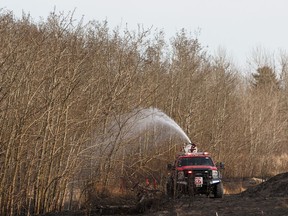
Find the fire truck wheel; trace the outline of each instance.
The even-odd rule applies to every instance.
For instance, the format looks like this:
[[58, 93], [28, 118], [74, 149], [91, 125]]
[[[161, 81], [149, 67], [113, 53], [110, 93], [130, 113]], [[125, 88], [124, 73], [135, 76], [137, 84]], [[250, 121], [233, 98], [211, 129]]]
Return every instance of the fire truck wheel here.
[[216, 184], [214, 190], [214, 197], [217, 198], [222, 198], [224, 193], [223, 189], [223, 185], [221, 181], [220, 183]]
[[168, 196], [169, 197], [173, 197], [174, 195], [174, 187], [173, 180], [171, 179], [169, 179], [166, 185], [166, 193]]

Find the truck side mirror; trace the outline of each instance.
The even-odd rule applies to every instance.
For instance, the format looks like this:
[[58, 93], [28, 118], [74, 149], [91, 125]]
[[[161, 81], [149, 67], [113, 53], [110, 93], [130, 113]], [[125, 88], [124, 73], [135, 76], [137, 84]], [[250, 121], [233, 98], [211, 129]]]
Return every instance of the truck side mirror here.
[[172, 170], [174, 167], [172, 164], [167, 164], [167, 170]]
[[225, 169], [225, 165], [224, 162], [220, 162], [219, 165], [220, 170], [221, 169]]

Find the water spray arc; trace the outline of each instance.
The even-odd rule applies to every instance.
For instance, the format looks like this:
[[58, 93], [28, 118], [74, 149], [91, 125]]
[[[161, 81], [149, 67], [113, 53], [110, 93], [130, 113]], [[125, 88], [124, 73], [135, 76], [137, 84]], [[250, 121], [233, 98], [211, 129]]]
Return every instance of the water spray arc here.
[[[125, 114], [120, 115], [110, 120], [109, 126], [107, 128], [107, 133], [100, 137], [101, 139], [96, 140], [97, 146], [90, 148], [94, 148], [93, 156], [100, 156], [99, 154], [109, 155], [114, 151], [121, 152], [125, 151], [126, 153], [138, 151], [136, 149], [141, 145], [140, 143], [136, 144], [134, 139], [141, 139], [145, 135], [150, 134], [151, 142], [148, 142], [144, 149], [149, 148], [151, 149], [165, 147], [169, 139], [178, 139], [182, 141], [174, 146], [180, 146], [182, 142], [182, 151], [187, 152], [185, 149], [190, 148], [192, 143], [188, 136], [184, 131], [175, 121], [162, 111], [156, 108], [150, 107], [152, 108], [147, 108], [137, 109]], [[98, 147], [101, 147], [104, 151], [100, 152]]]
[[155, 108], [147, 108], [145, 109], [141, 109], [135, 110], [128, 114], [121, 116], [120, 121], [120, 126], [113, 125], [114, 132], [121, 130], [123, 135], [122, 139], [129, 139], [137, 137], [140, 133], [146, 130], [157, 129], [161, 130], [161, 137], [160, 139], [164, 140], [168, 138], [168, 137], [172, 135], [174, 136], [178, 136], [182, 139], [184, 143], [191, 143], [191, 141], [187, 135], [179, 125], [171, 118], [159, 109]]

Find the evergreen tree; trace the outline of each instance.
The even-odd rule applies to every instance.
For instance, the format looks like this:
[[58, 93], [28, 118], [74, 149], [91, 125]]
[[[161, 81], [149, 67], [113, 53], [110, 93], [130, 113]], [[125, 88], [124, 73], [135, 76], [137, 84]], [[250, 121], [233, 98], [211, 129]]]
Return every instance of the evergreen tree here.
[[271, 67], [267, 66], [264, 66], [257, 69], [257, 73], [256, 73], [252, 75], [254, 79], [253, 86], [255, 88], [259, 90], [267, 92], [271, 92], [279, 89], [279, 82], [274, 71]]

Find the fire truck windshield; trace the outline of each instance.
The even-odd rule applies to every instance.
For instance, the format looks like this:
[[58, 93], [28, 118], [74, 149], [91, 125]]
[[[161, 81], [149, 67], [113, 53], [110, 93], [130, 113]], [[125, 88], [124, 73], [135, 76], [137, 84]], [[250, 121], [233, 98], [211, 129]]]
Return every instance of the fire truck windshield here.
[[214, 166], [213, 162], [210, 157], [182, 157], [184, 158], [180, 158], [177, 165], [178, 167], [187, 166], [203, 165], [206, 166]]

